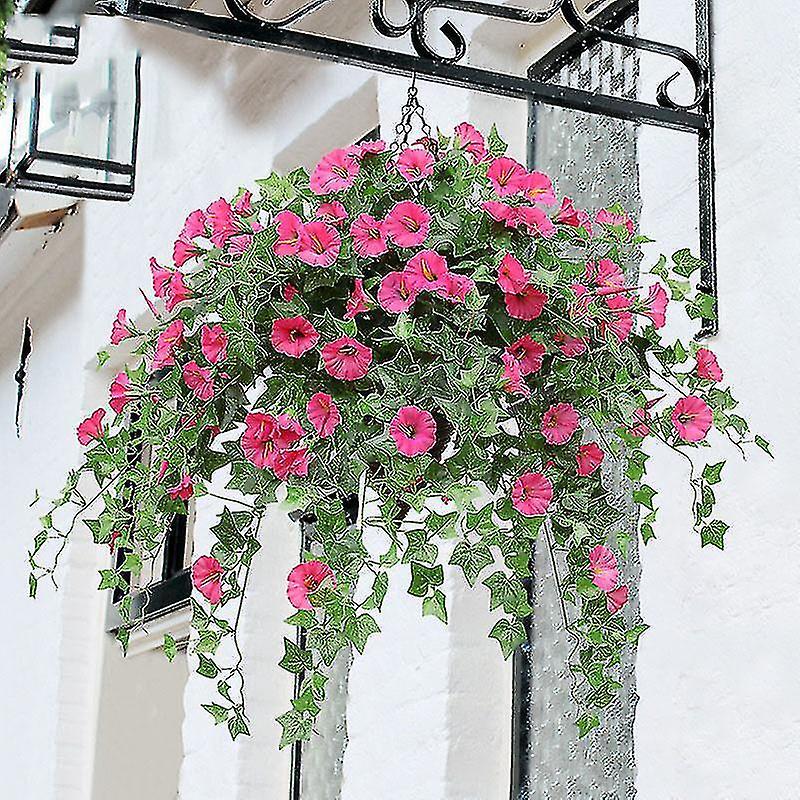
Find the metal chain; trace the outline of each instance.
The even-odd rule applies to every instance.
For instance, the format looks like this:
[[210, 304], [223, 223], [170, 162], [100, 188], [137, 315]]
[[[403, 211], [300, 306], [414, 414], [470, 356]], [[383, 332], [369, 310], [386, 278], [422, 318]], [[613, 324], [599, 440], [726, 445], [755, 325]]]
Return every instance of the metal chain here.
[[426, 121], [424, 114], [424, 109], [418, 98], [418, 91], [416, 85], [416, 76], [414, 76], [408, 90], [406, 103], [401, 110], [400, 120], [395, 128], [395, 138], [392, 144], [392, 150], [397, 151], [409, 145], [409, 139], [414, 127], [414, 122], [416, 117], [423, 137], [434, 147], [435, 143], [430, 125]]

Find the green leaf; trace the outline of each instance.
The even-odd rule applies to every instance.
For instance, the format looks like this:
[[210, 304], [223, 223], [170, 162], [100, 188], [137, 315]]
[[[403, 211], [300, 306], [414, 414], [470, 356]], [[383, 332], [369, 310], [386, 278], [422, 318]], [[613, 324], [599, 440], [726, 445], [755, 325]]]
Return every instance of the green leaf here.
[[99, 571], [101, 578], [98, 588], [100, 590], [115, 588], [119, 585], [119, 580], [116, 571], [109, 569]]
[[311, 652], [300, 647], [294, 642], [284, 636], [284, 646], [285, 650], [284, 655], [278, 665], [285, 670], [291, 673], [299, 673], [312, 669], [313, 660]]
[[640, 637], [649, 627], [647, 624], [640, 624], [627, 631], [625, 635], [626, 641], [630, 644], [637, 645]]
[[494, 558], [489, 548], [482, 542], [473, 544], [463, 541], [457, 544], [450, 559], [449, 564], [461, 567], [468, 584], [473, 587], [481, 571], [488, 566], [494, 563]]
[[317, 623], [317, 619], [313, 612], [306, 610], [300, 610], [285, 620], [287, 624], [296, 626], [302, 629], [308, 629], [314, 627]]
[[635, 502], [651, 510], [654, 510], [653, 499], [657, 493], [653, 488], [645, 484], [643, 484], [633, 492], [633, 498]]
[[424, 598], [422, 606], [422, 616], [433, 616], [439, 619], [446, 625], [448, 621], [448, 617], [446, 607], [446, 601], [444, 593], [440, 590], [436, 589], [432, 596]]
[[369, 610], [374, 609], [381, 610], [388, 588], [388, 574], [384, 572], [380, 572], [374, 579], [371, 593], [366, 599], [362, 605], [362, 609]]
[[530, 611], [524, 586], [519, 580], [499, 570], [495, 572], [483, 581], [483, 585], [490, 589], [490, 612], [501, 606], [506, 613], [521, 616], [527, 615]]
[[169, 634], [165, 634], [162, 647], [165, 656], [171, 663], [177, 655], [177, 645], [174, 638]]
[[102, 350], [97, 353], [97, 370], [103, 367], [105, 363], [109, 360], [110, 356], [109, 352], [105, 350]]
[[702, 547], [710, 545], [716, 547], [721, 550], [724, 550], [724, 537], [729, 528], [727, 524], [719, 520], [714, 520], [702, 528], [701, 533], [701, 539]]
[[599, 726], [600, 722], [599, 718], [593, 714], [584, 714], [576, 722], [579, 732], [579, 738], [582, 738], [587, 735], [590, 731]]
[[493, 638], [497, 640], [500, 645], [504, 658], [508, 659], [514, 649], [526, 640], [526, 635], [524, 626], [521, 621], [517, 620], [511, 621], [509, 619], [503, 618], [495, 624], [489, 634], [489, 638]]
[[726, 462], [723, 461], [716, 464], [705, 466], [702, 473], [702, 478], [710, 485], [718, 484], [721, 480], [721, 473]]
[[700, 318], [709, 319], [716, 319], [716, 314], [715, 310], [716, 304], [715, 298], [711, 295], [700, 292], [691, 303], [687, 304], [686, 311], [690, 318], [696, 319]]
[[765, 439], [759, 435], [756, 435], [754, 440], [756, 445], [766, 453], [772, 458], [775, 456], [771, 453], [769, 442]]
[[363, 654], [368, 637], [375, 633], [380, 632], [380, 628], [374, 618], [368, 614], [363, 614], [354, 619], [351, 619], [346, 623], [344, 631], [346, 638], [351, 641], [358, 651]]
[[278, 717], [276, 721], [282, 726], [282, 735], [280, 741], [279, 748], [282, 749], [298, 741], [308, 740], [311, 734], [313, 725], [312, 718], [305, 716], [296, 710], [292, 710]]
[[202, 633], [198, 639], [194, 646], [194, 652], [199, 653], [215, 653], [220, 643], [220, 634], [210, 630]]
[[683, 249], [673, 254], [672, 259], [674, 264], [673, 271], [677, 274], [688, 278], [696, 271], [704, 266], [705, 262], [701, 259], [694, 257], [689, 249]]
[[495, 157], [503, 156], [507, 149], [507, 145], [503, 139], [500, 136], [494, 123], [487, 138], [487, 147], [489, 154]]
[[580, 575], [576, 580], [576, 587], [580, 595], [589, 599], [597, 597], [602, 591], [593, 583], [591, 579], [584, 575]]
[[216, 725], [226, 721], [231, 710], [229, 709], [217, 704], [212, 703], [210, 704], [201, 704], [201, 707], [209, 713], [214, 719]]
[[250, 733], [249, 729], [243, 717], [238, 713], [228, 721], [228, 727], [232, 740], [235, 740], [240, 735], [249, 735]]
[[407, 592], [412, 596], [423, 597], [427, 595], [431, 587], [441, 586], [444, 581], [443, 565], [438, 565], [434, 567], [430, 567], [414, 562], [411, 565], [411, 582]]
[[208, 678], [214, 678], [219, 674], [219, 670], [216, 664], [211, 659], [204, 655], [200, 654], [198, 655], [199, 661], [199, 665], [196, 671], [198, 674]]
[[38, 580], [34, 574], [30, 572], [29, 577], [29, 598], [35, 598], [37, 593], [38, 584]]
[[135, 553], [128, 553], [126, 556], [124, 561], [119, 569], [123, 572], [130, 572], [134, 577], [138, 577], [140, 575], [142, 568], [142, 561], [140, 556]]

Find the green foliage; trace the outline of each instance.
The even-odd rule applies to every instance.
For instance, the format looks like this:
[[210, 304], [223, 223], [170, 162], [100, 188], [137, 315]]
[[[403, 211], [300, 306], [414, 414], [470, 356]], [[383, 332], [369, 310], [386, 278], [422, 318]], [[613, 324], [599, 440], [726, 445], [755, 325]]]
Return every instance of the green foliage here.
[[[575, 644], [569, 659], [579, 736], [590, 734], [615, 696], [621, 651], [636, 644], [647, 625], [619, 610], [626, 587], [599, 588], [589, 558], [604, 546], [626, 559], [635, 537], [623, 527], [616, 494], [610, 492], [601, 467], [579, 475], [580, 445], [592, 441], [624, 469], [641, 512], [640, 537], [645, 544], [655, 539], [657, 490], [648, 483], [645, 442], [659, 442], [688, 457], [694, 526], [703, 546], [723, 547], [727, 526], [713, 515], [724, 463], [696, 464], [693, 455], [708, 441], [687, 441], [672, 417], [682, 396], [707, 403], [715, 430], [741, 450], [754, 444], [769, 454], [768, 442], [751, 434], [730, 390], [697, 373], [698, 344], [663, 340], [645, 293], [623, 283], [642, 258], [639, 246], [648, 240], [633, 235], [619, 206], [593, 226], [551, 220], [521, 196], [503, 198], [517, 214], [538, 215], [540, 225], [496, 222], [482, 206], [497, 199], [486, 165], [442, 138], [429, 178], [410, 183], [392, 166], [392, 151], [363, 156], [350, 186], [319, 198], [303, 170], [258, 181], [259, 197], [238, 193], [233, 209], [222, 201], [203, 214], [204, 235], [181, 237], [197, 256], [178, 272], [167, 269], [161, 280], [184, 282], [191, 296], [157, 318], [148, 334], [130, 328], [133, 359], [118, 380], [128, 381], [130, 398], [123, 413], [110, 416], [42, 520], [29, 554], [31, 596], [54, 569], [77, 519], [95, 502], [85, 523], [95, 542], [114, 551], [113, 566], [100, 571], [99, 587], [121, 592], [119, 639], [124, 647], [140, 620], [130, 618], [137, 577], [159, 555], [173, 516], [187, 508], [178, 490], [186, 477], [192, 496], [212, 495], [221, 504], [209, 551], [198, 556], [188, 656], [196, 672], [212, 681], [217, 693], [203, 708], [234, 737], [248, 734], [244, 664], [237, 628], [251, 567], [266, 537], [260, 525], [265, 508], [277, 502], [309, 521], [306, 561], [320, 561], [331, 574], [306, 582], [308, 605], [289, 616], [281, 667], [296, 677], [298, 691], [281, 717], [281, 748], [310, 736], [325, 698], [326, 673], [342, 651], [363, 653], [378, 627], [393, 571], [421, 605], [421, 614], [446, 622], [445, 569], [452, 569], [485, 595], [496, 620], [489, 634], [507, 659], [526, 638], [532, 546], [543, 536], [556, 574], [563, 625]], [[431, 214], [425, 242], [401, 247], [389, 233], [384, 253], [361, 255], [349, 227], [362, 213], [383, 221], [400, 201], [413, 201]], [[659, 260], [649, 271], [691, 318], [713, 314], [713, 299], [694, 287], [700, 261], [684, 250]], [[424, 249], [445, 260], [447, 273], [433, 288], [416, 288], [407, 308], [389, 308], [382, 289]], [[325, 349], [346, 336], [370, 352], [370, 362], [356, 377], [337, 374]], [[397, 446], [410, 427], [396, 415], [405, 406], [429, 413], [432, 438], [413, 456]], [[300, 316], [313, 326], [316, 337], [303, 352], [290, 352], [273, 337], [276, 324]], [[325, 432], [309, 418], [309, 401], [320, 392], [329, 396], [341, 422]], [[562, 403], [580, 419], [577, 431], [553, 440], [544, 417]], [[339, 229], [317, 221], [316, 241], [308, 231], [322, 201], [341, 201], [349, 217]], [[498, 271], [509, 255], [518, 261], [525, 279], [517, 294], [500, 289]], [[510, 312], [529, 288], [547, 296], [535, 313]], [[211, 326], [219, 326], [228, 346], [218, 359], [203, 344]], [[528, 507], [531, 475], [553, 493]], [[503, 156], [507, 147], [493, 127], [486, 143], [491, 157]], [[326, 249], [319, 235], [338, 242], [327, 266], [310, 263]], [[305, 225], [302, 235], [277, 229], [277, 217]], [[541, 348], [539, 359], [528, 365], [518, 348]], [[364, 531], [383, 543], [378, 555], [364, 545]], [[593, 275], [597, 264], [619, 264], [605, 279]], [[350, 313], [357, 280], [364, 291], [357, 314]], [[178, 644], [167, 634], [163, 653], [175, 659]], [[164, 343], [168, 326], [183, 325], [181, 336]], [[346, 510], [357, 495], [360, 508], [355, 525]], [[192, 368], [202, 370], [203, 387], [191, 381]], [[154, 370], [154, 354], [170, 356]]]

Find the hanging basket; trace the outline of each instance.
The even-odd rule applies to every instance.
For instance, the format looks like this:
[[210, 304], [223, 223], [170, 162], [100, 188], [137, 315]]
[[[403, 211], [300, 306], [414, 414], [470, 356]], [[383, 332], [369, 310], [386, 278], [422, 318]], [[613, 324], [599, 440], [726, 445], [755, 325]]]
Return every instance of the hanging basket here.
[[[372, 140], [326, 154], [309, 176], [302, 169], [260, 180], [255, 194], [245, 190], [190, 214], [174, 246], [172, 265], [151, 261], [154, 294], [152, 329], [139, 330], [121, 309], [113, 325], [112, 344], [132, 343], [134, 358], [110, 385], [110, 415], [100, 408], [77, 429], [86, 456], [49, 513], [31, 554], [31, 591], [55, 566], [46, 554], [51, 543], [63, 548], [74, 512], [82, 516], [97, 541], [125, 554], [115, 569], [103, 570], [101, 586], [119, 591], [123, 618], [130, 609], [131, 576], [161, 548], [168, 522], [194, 498], [212, 491], [222, 508], [210, 552], [195, 554], [192, 652], [218, 694], [204, 707], [235, 736], [249, 731], [244, 686], [248, 655], [239, 648], [236, 626], [253, 559], [262, 557], [261, 516], [274, 502], [310, 520], [308, 554], [273, 601], [287, 606], [289, 635], [280, 667], [303, 676], [299, 693], [280, 720], [283, 746], [310, 736], [324, 696], [327, 671], [343, 647], [363, 651], [378, 625], [391, 576], [420, 601], [421, 613], [447, 621], [444, 562], [487, 593], [496, 620], [489, 633], [507, 658], [524, 639], [531, 599], [525, 589], [534, 541], [542, 536], [555, 559], [564, 626], [574, 641], [570, 664], [579, 734], [589, 733], [620, 686], [614, 675], [623, 648], [633, 646], [645, 627], [634, 614], [620, 613], [637, 588], [622, 581], [621, 515], [603, 482], [601, 463], [615, 458], [624, 465], [643, 513], [639, 532], [645, 543], [654, 537], [655, 491], [647, 485], [645, 443], [652, 441], [686, 455], [695, 526], [703, 545], [722, 547], [727, 526], [713, 517], [714, 486], [721, 478], [722, 462], [705, 466], [695, 458], [714, 432], [739, 448], [766, 441], [750, 435], [709, 349], [662, 338], [668, 301], [697, 319], [712, 311], [712, 300], [690, 286], [700, 262], [684, 250], [628, 280], [646, 242], [622, 208], [583, 210], [558, 194], [548, 178], [505, 156], [506, 147], [493, 128], [487, 139], [466, 122], [448, 137], [423, 128], [421, 141], [411, 141], [412, 94], [393, 146]], [[130, 457], [140, 442], [152, 451], [147, 464]], [[364, 530], [384, 543], [378, 553], [365, 546]], [[136, 620], [118, 631], [124, 645]], [[354, 521], [352, 497], [358, 497], [358, 525]]]

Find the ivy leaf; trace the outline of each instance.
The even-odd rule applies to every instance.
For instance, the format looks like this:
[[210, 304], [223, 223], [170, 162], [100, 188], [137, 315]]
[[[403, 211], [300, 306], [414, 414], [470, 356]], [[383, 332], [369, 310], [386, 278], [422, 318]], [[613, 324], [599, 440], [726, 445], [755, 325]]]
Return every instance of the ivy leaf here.
[[162, 648], [165, 656], [171, 663], [177, 655], [177, 645], [173, 637], [169, 634], [165, 634]]
[[640, 624], [631, 629], [626, 632], [625, 637], [626, 641], [634, 646], [637, 645], [640, 637], [650, 627], [646, 624]]
[[652, 511], [654, 508], [653, 499], [657, 493], [653, 488], [645, 484], [643, 484], [633, 492], [633, 497], [634, 501]]
[[280, 750], [298, 741], [309, 740], [312, 729], [312, 719], [295, 710], [292, 710], [278, 717], [276, 720], [282, 727], [282, 734], [279, 745]]
[[489, 154], [495, 157], [503, 156], [507, 149], [507, 145], [503, 139], [500, 136], [494, 123], [487, 138], [487, 147]]
[[765, 439], [759, 435], [756, 435], [754, 440], [756, 445], [766, 453], [772, 458], [774, 459], [774, 455], [771, 453], [769, 442]]
[[576, 722], [579, 732], [579, 738], [582, 738], [587, 735], [590, 731], [599, 726], [600, 722], [598, 717], [593, 714], [584, 714]]
[[494, 559], [490, 550], [483, 542], [472, 544], [462, 541], [457, 544], [450, 559], [449, 564], [461, 567], [468, 584], [473, 587], [481, 571], [488, 566], [494, 563]]
[[499, 569], [482, 582], [484, 586], [490, 589], [490, 612], [501, 606], [506, 613], [524, 616], [530, 612], [524, 587], [520, 581], [511, 577]]
[[308, 629], [314, 627], [317, 623], [316, 616], [311, 612], [307, 610], [299, 610], [285, 620], [285, 623], [296, 626], [302, 629]]
[[721, 550], [724, 550], [724, 537], [729, 528], [727, 524], [719, 520], [714, 520], [702, 528], [701, 533], [701, 539], [702, 547], [709, 545], [716, 547]]
[[346, 637], [356, 648], [359, 652], [363, 654], [368, 638], [372, 634], [380, 632], [380, 628], [374, 618], [368, 614], [362, 614], [356, 618], [348, 621], [345, 626], [344, 632]]
[[232, 740], [236, 739], [238, 735], [249, 735], [250, 733], [249, 729], [242, 715], [238, 713], [228, 721], [228, 727]]
[[231, 710], [215, 703], [210, 704], [201, 704], [201, 707], [209, 713], [214, 718], [215, 724], [220, 724], [226, 721]]
[[448, 621], [448, 617], [446, 607], [446, 601], [444, 593], [440, 590], [436, 589], [431, 597], [427, 597], [423, 600], [422, 611], [422, 616], [434, 616], [440, 620], [446, 625]]
[[291, 673], [295, 674], [312, 669], [313, 660], [311, 652], [300, 647], [294, 642], [284, 636], [284, 646], [285, 650], [283, 658], [279, 662], [278, 666]]
[[688, 278], [696, 271], [704, 266], [705, 262], [701, 259], [694, 257], [689, 249], [683, 249], [678, 251], [671, 257], [674, 264], [673, 271], [677, 274]]
[[340, 632], [328, 628], [318, 627], [309, 631], [308, 636], [308, 647], [316, 649], [327, 666], [331, 666], [338, 653], [344, 645], [344, 640]]
[[703, 470], [702, 477], [710, 486], [718, 483], [721, 481], [721, 473], [726, 462], [723, 461], [713, 465], [706, 465]]
[[199, 665], [196, 671], [198, 674], [208, 678], [214, 678], [219, 674], [219, 670], [216, 664], [209, 658], [202, 654], [198, 654], [199, 661]]
[[521, 644], [526, 640], [526, 634], [524, 626], [519, 620], [510, 621], [509, 619], [503, 618], [495, 624], [489, 634], [489, 638], [493, 638], [497, 640], [500, 645], [504, 658], [508, 659], [512, 652]]
[[427, 595], [431, 587], [441, 586], [444, 581], [443, 565], [438, 565], [434, 567], [429, 567], [415, 562], [411, 564], [411, 582], [408, 590], [408, 594], [419, 597], [423, 597]]
[[362, 608], [366, 610], [376, 609], [380, 611], [388, 589], [388, 574], [384, 572], [380, 572], [374, 579], [371, 593], [362, 604]]

